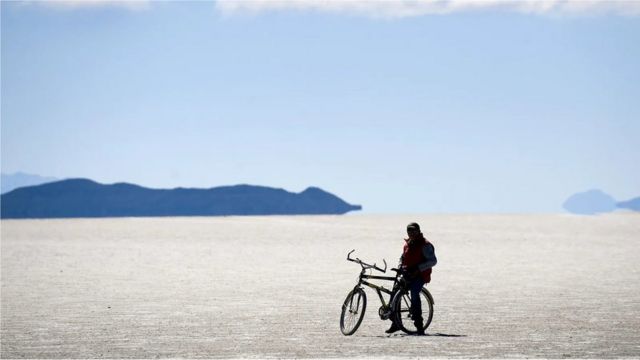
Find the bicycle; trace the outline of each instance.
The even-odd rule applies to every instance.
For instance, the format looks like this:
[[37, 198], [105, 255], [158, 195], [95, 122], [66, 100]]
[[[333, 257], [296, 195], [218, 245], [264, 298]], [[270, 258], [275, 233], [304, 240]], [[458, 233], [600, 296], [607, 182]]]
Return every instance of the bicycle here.
[[[403, 270], [394, 268], [389, 269], [396, 272], [396, 277], [370, 275], [365, 273], [368, 270], [376, 270], [386, 274], [387, 266], [386, 260], [383, 259], [385, 269], [364, 262], [358, 258], [353, 259], [349, 256], [356, 250], [351, 250], [347, 256], [347, 260], [359, 264], [362, 269], [360, 273], [358, 282], [347, 296], [342, 306], [340, 325], [341, 332], [346, 336], [354, 334], [360, 326], [365, 314], [367, 302], [366, 294], [362, 285], [369, 287], [375, 290], [382, 304], [377, 313], [382, 320], [391, 320], [406, 334], [417, 334], [417, 329], [413, 323], [410, 307], [411, 301], [411, 295], [408, 289], [408, 283]], [[422, 315], [425, 330], [429, 327], [433, 317], [433, 297], [424, 286], [421, 291]], [[394, 281], [392, 290], [370, 283], [364, 279], [372, 279]], [[387, 304], [382, 294], [383, 292], [389, 295], [389, 303]]]

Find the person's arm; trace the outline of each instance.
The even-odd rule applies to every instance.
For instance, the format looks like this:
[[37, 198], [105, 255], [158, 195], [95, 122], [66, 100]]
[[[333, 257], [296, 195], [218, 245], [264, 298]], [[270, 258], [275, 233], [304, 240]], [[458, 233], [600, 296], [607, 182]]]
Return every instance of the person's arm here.
[[432, 244], [428, 243], [423, 247], [423, 253], [425, 260], [421, 263], [418, 266], [418, 267], [420, 271], [424, 271], [430, 268], [431, 268], [437, 264], [437, 259], [435, 254], [435, 250]]

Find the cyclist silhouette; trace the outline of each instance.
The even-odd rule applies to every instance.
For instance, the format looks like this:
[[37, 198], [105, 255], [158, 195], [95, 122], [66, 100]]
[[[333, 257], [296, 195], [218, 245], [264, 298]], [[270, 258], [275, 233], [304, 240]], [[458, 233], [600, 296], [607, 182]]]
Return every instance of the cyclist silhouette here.
[[[405, 280], [408, 284], [408, 288], [411, 294], [411, 314], [418, 334], [424, 335], [424, 328], [420, 296], [420, 292], [423, 286], [431, 281], [432, 267], [436, 265], [437, 261], [434, 247], [424, 236], [420, 230], [420, 226], [417, 223], [413, 222], [407, 225], [407, 233], [409, 238], [405, 240], [403, 252], [400, 258], [399, 268], [403, 271]], [[401, 329], [393, 322], [391, 327], [384, 332], [388, 333], [392, 333]], [[398, 289], [393, 290], [398, 292]]]

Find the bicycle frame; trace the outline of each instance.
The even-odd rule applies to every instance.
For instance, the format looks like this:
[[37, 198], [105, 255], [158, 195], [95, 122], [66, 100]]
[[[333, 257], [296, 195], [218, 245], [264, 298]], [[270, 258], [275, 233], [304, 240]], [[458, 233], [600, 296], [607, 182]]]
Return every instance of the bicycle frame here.
[[[383, 292], [391, 296], [393, 291], [381, 286], [377, 285], [369, 282], [364, 279], [374, 279], [383, 280], [394, 281], [392, 289], [396, 287], [397, 281], [397, 277], [378, 276], [365, 274], [366, 269], [363, 269], [360, 274], [358, 283], [355, 287], [360, 287], [364, 285], [371, 288], [375, 290], [381, 302], [384, 307], [388, 307], [390, 305], [386, 303], [382, 294]], [[391, 298], [389, 302], [391, 302]]]
[[373, 269], [386, 273], [387, 265], [385, 260], [383, 260], [385, 265], [384, 269], [377, 267], [375, 263], [372, 265], [365, 263], [357, 258], [353, 259], [349, 256], [356, 250], [352, 250], [352, 251], [348, 253], [347, 260], [358, 263], [362, 268], [359, 277], [358, 284], [353, 288], [360, 288], [364, 285], [375, 290], [383, 306], [383, 307], [387, 308], [389, 306], [392, 299], [389, 300], [389, 304], [386, 303], [382, 294], [383, 292], [387, 294], [391, 297], [394, 291], [381, 286], [365, 281], [368, 279], [385, 280], [390, 281], [394, 281], [392, 289], [396, 289], [395, 288], [398, 282], [398, 277], [380, 276], [366, 274], [366, 270]]

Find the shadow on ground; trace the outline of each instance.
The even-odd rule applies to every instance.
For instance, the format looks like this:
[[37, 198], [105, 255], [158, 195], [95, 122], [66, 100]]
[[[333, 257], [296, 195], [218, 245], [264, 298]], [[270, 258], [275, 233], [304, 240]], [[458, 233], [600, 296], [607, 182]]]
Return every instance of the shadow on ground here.
[[[420, 336], [418, 335], [409, 334], [403, 333], [399, 333], [401, 334], [378, 335], [375, 336], [365, 335], [361, 337], [372, 337], [380, 338], [401, 337], [411, 337]], [[430, 334], [428, 333], [423, 336], [427, 336], [448, 337], [467, 337], [467, 335], [457, 334], [432, 333]]]

